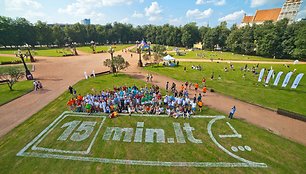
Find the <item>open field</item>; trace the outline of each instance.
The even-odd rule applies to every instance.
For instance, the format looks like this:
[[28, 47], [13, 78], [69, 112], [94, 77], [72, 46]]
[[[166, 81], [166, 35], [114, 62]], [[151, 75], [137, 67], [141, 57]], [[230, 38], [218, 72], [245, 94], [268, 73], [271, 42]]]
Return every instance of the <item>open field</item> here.
[[[40, 56], [57, 57], [61, 57], [66, 53], [63, 52], [66, 52], [67, 54], [71, 54], [71, 52], [70, 51], [65, 49], [65, 51], [62, 49], [64, 48], [35, 48], [34, 51], [32, 49], [31, 52], [35, 58], [35, 56]], [[15, 54], [17, 51], [17, 49], [0, 49], [0, 54]], [[24, 49], [22, 52], [26, 52]]]
[[[254, 75], [250, 72], [243, 72], [239, 69], [246, 64], [234, 64], [236, 71], [229, 70], [229, 72], [224, 72], [224, 67], [229, 67], [229, 63], [189, 63], [180, 63], [181, 66], [175, 68], [167, 67], [146, 67], [147, 70], [171, 77], [178, 80], [184, 81], [188, 80], [188, 81], [201, 83], [203, 77], [207, 78], [206, 83], [208, 88], [212, 88], [218, 92], [252, 103], [258, 104], [266, 107], [275, 109], [279, 108], [284, 109], [305, 115], [306, 115], [305, 101], [306, 95], [306, 77], [302, 78], [301, 82], [297, 89], [294, 90], [290, 88], [294, 80], [298, 73], [306, 73], [306, 65], [292, 65], [288, 68], [282, 65], [259, 65], [258, 73], [263, 67], [268, 69], [272, 66], [276, 74], [280, 71], [285, 72], [281, 77], [277, 88], [271, 84], [275, 81], [271, 78], [270, 83], [269, 87], [264, 87], [263, 83], [257, 83], [258, 75]], [[285, 74], [296, 69], [296, 71], [291, 78], [287, 88], [282, 88], [280, 87], [285, 77]], [[202, 71], [194, 70], [190, 69], [192, 65], [201, 65], [203, 69]], [[215, 80], [209, 80], [213, 71]], [[185, 65], [187, 68], [187, 72], [183, 71]], [[249, 64], [248, 68], [252, 68], [253, 64]], [[221, 80], [217, 80], [219, 75], [221, 76]], [[267, 70], [264, 75], [267, 76]], [[247, 75], [243, 78], [244, 73]]]
[[[21, 59], [17, 57], [12, 57], [4, 56], [0, 56], [0, 64], [1, 66], [2, 62], [8, 62], [21, 61]], [[31, 60], [29, 59], [25, 59], [26, 62], [29, 62]]]
[[185, 55], [179, 56], [175, 54], [177, 53], [171, 52], [170, 55], [178, 59], [204, 59], [211, 60], [209, 59], [220, 60], [244, 60], [263, 61], [292, 61], [293, 63], [293, 60], [280, 59], [266, 58], [258, 56], [243, 55], [239, 54], [235, 54], [230, 52], [212, 51], [200, 50], [190, 51], [186, 51], [180, 50], [181, 53], [185, 53]]
[[[101, 115], [80, 115], [73, 113], [69, 113], [56, 122], [52, 127], [46, 128], [67, 109], [66, 102], [72, 96], [65, 92], [35, 115], [0, 139], [0, 170], [4, 173], [27, 173], [31, 172], [48, 173], [92, 173], [96, 172], [111, 173], [193, 173], [198, 172], [207, 173], [302, 173], [305, 169], [305, 162], [306, 150], [305, 146], [295, 143], [239, 120], [228, 120], [221, 117], [201, 117], [184, 120], [165, 117], [122, 116], [111, 120]], [[175, 140], [174, 144], [168, 141], [164, 143], [150, 143], [143, 141], [139, 143], [131, 142], [115, 141], [111, 139], [104, 138], [107, 127], [122, 127], [135, 128], [138, 122], [144, 122], [144, 128], [159, 128], [164, 130], [167, 137], [174, 137], [173, 123], [180, 124], [183, 128], [184, 122], [195, 128], [193, 135], [198, 141], [194, 143], [188, 138], [185, 143], [178, 144]], [[116, 77], [109, 75], [88, 80], [84, 80], [73, 86], [79, 93], [85, 94], [94, 90], [110, 89], [115, 85], [130, 85], [145, 86], [144, 82], [135, 80], [123, 75]], [[62, 125], [76, 121], [82, 123], [92, 123], [92, 134], [88, 134], [87, 139], [80, 141], [64, 138], [58, 139], [65, 129]], [[164, 165], [178, 164], [173, 162], [201, 162], [199, 163], [187, 163], [200, 165], [213, 165], [218, 165], [223, 167], [210, 168], [192, 167], [173, 167], [130, 165], [138, 160], [137, 164], [150, 164], [146, 161], [167, 161]], [[229, 124], [243, 137], [239, 138], [222, 138], [217, 135], [233, 134]], [[23, 149], [29, 143], [43, 130], [48, 131], [39, 141]], [[67, 151], [80, 151], [85, 149], [91, 147], [88, 154], [72, 154]], [[208, 115], [218, 115], [216, 111], [208, 110], [201, 114]], [[241, 158], [258, 163], [251, 163], [247, 165], [241, 162]], [[231, 146], [241, 146], [243, 150], [233, 151]], [[47, 152], [45, 148], [58, 150]], [[247, 168], [256, 164], [259, 168]], [[109, 159], [121, 159], [122, 165], [119, 161]], [[227, 166], [223, 162], [233, 168], [223, 168]], [[233, 167], [240, 164], [245, 167]], [[183, 137], [190, 137], [184, 133]], [[240, 158], [233, 158], [233, 154]], [[217, 144], [223, 146], [223, 150]], [[66, 151], [57, 151], [61, 149]], [[92, 146], [88, 145], [93, 142]]]
[[21, 82], [17, 82], [13, 87], [13, 91], [10, 91], [9, 88], [6, 83], [0, 84], [0, 105], [1, 105], [10, 101], [27, 93], [33, 90], [33, 82], [31, 81], [19, 81]]
[[[10, 65], [6, 66], [2, 65], [4, 66], [0, 66], [0, 74], [6, 72], [7, 72], [8, 68], [13, 67], [19, 68], [23, 70], [24, 70], [24, 66], [22, 65]], [[31, 64], [27, 64], [28, 69], [31, 71], [32, 67], [32, 65]]]
[[[112, 45], [112, 47], [113, 47], [115, 51], [119, 51], [126, 48], [133, 46], [133, 44], [125, 44], [123, 45]], [[91, 50], [90, 46], [83, 46], [81, 47], [77, 47], [77, 50], [84, 51], [82, 52], [92, 53], [92, 48]], [[109, 50], [110, 45], [104, 45], [102, 46], [96, 46], [96, 51], [105, 51], [105, 52]]]

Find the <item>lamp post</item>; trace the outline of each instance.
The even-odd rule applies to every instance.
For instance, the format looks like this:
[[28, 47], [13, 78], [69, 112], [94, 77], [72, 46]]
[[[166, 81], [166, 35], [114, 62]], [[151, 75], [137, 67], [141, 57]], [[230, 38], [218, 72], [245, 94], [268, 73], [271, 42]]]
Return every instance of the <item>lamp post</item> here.
[[27, 44], [25, 44], [25, 48], [26, 48], [30, 57], [30, 61], [33, 62], [35, 62], [35, 60], [33, 56], [32, 55], [30, 50], [31, 46]]
[[72, 42], [71, 45], [72, 48], [75, 56], [79, 55], [78, 54], [76, 48], [77, 43], [76, 42]]
[[139, 54], [139, 58], [138, 65], [139, 67], [143, 67], [143, 65], [141, 57], [141, 49], [142, 49], [140, 45], [137, 49], [137, 53]]
[[25, 69], [26, 75], [27, 80], [33, 80], [34, 79], [32, 74], [31, 73], [28, 69], [26, 64], [24, 60], [24, 56], [26, 55], [22, 54], [20, 49], [18, 49], [18, 53], [15, 55], [20, 58], [21, 58], [23, 64]]
[[93, 40], [89, 43], [91, 44], [92, 51], [93, 49], [93, 54], [97, 53], [96, 52], [95, 48], [96, 50], [96, 45], [94, 41]]
[[116, 73], [116, 70], [114, 66], [113, 59], [113, 53], [115, 52], [113, 48], [112, 47], [111, 45], [108, 51], [110, 53], [111, 57], [111, 69], [112, 73]]

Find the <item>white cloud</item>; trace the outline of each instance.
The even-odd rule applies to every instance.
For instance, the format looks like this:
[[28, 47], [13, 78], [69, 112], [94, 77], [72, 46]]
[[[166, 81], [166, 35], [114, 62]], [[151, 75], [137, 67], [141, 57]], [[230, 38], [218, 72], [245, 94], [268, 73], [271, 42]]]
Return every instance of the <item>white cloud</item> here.
[[130, 20], [126, 17], [127, 18], [123, 18], [121, 21], [120, 19], [120, 23], [128, 23], [129, 21]]
[[278, 0], [251, 0], [251, 6], [252, 8], [262, 6], [268, 4], [272, 4], [280, 1]]
[[34, 0], [6, 0], [4, 1], [5, 9], [5, 10], [10, 11], [20, 11], [24, 10], [33, 9], [35, 10], [40, 9], [42, 8], [42, 4], [41, 4], [38, 2]]
[[152, 2], [150, 6], [145, 8], [145, 14], [148, 18], [149, 16], [149, 21], [156, 21], [160, 19], [161, 19], [161, 14], [162, 10], [159, 4], [157, 3], [159, 2], [154, 1], [156, 2]]
[[114, 6], [118, 5], [127, 4], [129, 5], [133, 3], [134, 0], [100, 0], [96, 1], [102, 6]]
[[66, 14], [78, 17], [89, 18], [101, 18], [105, 17], [104, 14], [100, 13], [96, 11], [95, 10], [96, 7], [94, 3], [90, 3], [90, 2], [94, 2], [94, 0], [77, 0], [76, 2], [68, 5], [64, 8], [59, 8], [58, 11], [59, 13]]
[[218, 21], [234, 21], [241, 20], [241, 19], [245, 13], [245, 11], [243, 10], [239, 11], [237, 11], [227, 15], [223, 17], [218, 19]]
[[200, 9], [189, 10], [186, 12], [186, 16], [189, 18], [193, 18], [200, 19], [208, 18], [212, 15], [213, 11], [210, 7], [209, 9], [202, 11], [198, 10]]
[[139, 13], [135, 11], [134, 12], [132, 16], [134, 18], [142, 18], [144, 15], [141, 13]]
[[217, 6], [222, 6], [226, 4], [226, 0], [196, 0], [196, 4], [198, 5], [209, 4], [213, 4]]
[[170, 19], [169, 19], [168, 23], [171, 25], [180, 26], [178, 25], [183, 25], [183, 21], [182, 18], [172, 18]]

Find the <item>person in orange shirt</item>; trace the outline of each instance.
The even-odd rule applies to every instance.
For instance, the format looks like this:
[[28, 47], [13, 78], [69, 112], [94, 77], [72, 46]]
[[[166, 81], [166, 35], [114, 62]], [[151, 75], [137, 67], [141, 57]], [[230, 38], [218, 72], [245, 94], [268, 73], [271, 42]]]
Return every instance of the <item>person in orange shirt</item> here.
[[181, 91], [185, 90], [184, 89], [184, 85], [182, 83], [181, 87]]
[[198, 102], [199, 110], [201, 112], [202, 112], [203, 102], [201, 100]]
[[118, 117], [118, 113], [115, 111], [116, 112], [112, 112], [109, 116], [109, 118], [112, 118], [110, 119]]
[[205, 95], [207, 91], [207, 87], [205, 85], [202, 89], [202, 91]]
[[82, 101], [83, 101], [83, 97], [80, 93], [77, 97], [77, 100]]
[[70, 110], [73, 111], [74, 110], [75, 102], [74, 98], [72, 98], [67, 102], [67, 106], [68, 105]]
[[199, 84], [197, 83], [194, 84], [195, 89], [196, 93], [199, 87]]

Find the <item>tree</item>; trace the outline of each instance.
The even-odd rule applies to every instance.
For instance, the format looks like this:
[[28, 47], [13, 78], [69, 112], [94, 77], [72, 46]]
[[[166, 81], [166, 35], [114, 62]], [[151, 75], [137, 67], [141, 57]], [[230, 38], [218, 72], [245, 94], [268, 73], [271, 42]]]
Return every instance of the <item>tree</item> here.
[[11, 92], [13, 90], [13, 86], [18, 80], [19, 79], [23, 77], [24, 76], [24, 72], [22, 72], [22, 70], [18, 68], [10, 67], [9, 67], [6, 73], [2, 73], [0, 76], [0, 79], [6, 81], [7, 84]]
[[295, 57], [299, 59], [304, 59], [305, 61], [306, 57], [306, 22], [304, 21], [301, 25], [300, 29], [297, 31], [296, 40], [294, 43], [296, 47], [293, 52], [294, 57]]
[[114, 67], [116, 71], [113, 73], [117, 74], [119, 70], [121, 70], [125, 69], [131, 65], [126, 61], [125, 60], [121, 55], [117, 55], [119, 56], [114, 56], [113, 59], [107, 59], [103, 62], [104, 66], [106, 66], [112, 69], [112, 65]]
[[154, 52], [161, 55], [166, 51], [166, 47], [162, 45], [154, 45], [152, 49], [153, 51]]
[[35, 27], [36, 33], [37, 34], [36, 37], [36, 42], [41, 45], [47, 45], [52, 44], [52, 30], [46, 23], [39, 21], [37, 21], [37, 22], [34, 27]]
[[182, 36], [181, 41], [184, 46], [190, 48], [197, 42], [200, 41], [200, 35], [197, 25], [196, 27], [196, 23], [188, 23], [190, 24], [186, 24], [182, 29]]

